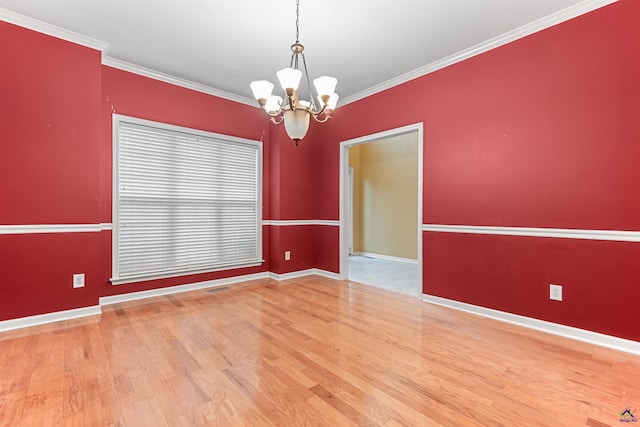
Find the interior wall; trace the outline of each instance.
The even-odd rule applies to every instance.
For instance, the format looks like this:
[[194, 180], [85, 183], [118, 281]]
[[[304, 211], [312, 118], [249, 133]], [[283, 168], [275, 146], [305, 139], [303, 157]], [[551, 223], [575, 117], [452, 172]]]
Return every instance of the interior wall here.
[[[640, 3], [632, 0], [621, 1], [367, 98], [338, 108], [330, 121], [310, 131], [310, 152], [291, 151], [285, 146], [269, 148], [271, 133], [260, 110], [100, 65], [100, 52], [0, 21], [0, 85], [5, 101], [0, 106], [2, 141], [0, 145], [0, 197], [7, 208], [0, 210], [0, 225], [107, 224], [111, 222], [111, 125], [109, 117], [112, 112], [255, 139], [265, 134], [264, 219], [308, 221], [305, 225], [289, 227], [264, 226], [266, 263], [262, 268], [230, 271], [116, 287], [109, 284], [111, 243], [110, 231], [0, 234], [0, 320], [95, 305], [99, 296], [191, 282], [270, 269], [270, 237], [279, 230], [277, 254], [294, 244], [301, 245], [299, 264], [282, 264], [281, 273], [309, 266], [339, 272], [339, 227], [317, 223], [339, 219], [340, 141], [420, 122], [424, 123], [423, 223], [640, 231], [639, 199], [635, 197], [639, 171], [640, 57], [634, 54], [640, 34], [635, 18], [640, 15]], [[625, 242], [423, 232], [423, 293], [639, 341], [634, 312], [620, 302], [639, 300], [639, 244]], [[563, 303], [548, 300], [548, 283], [564, 284]], [[71, 276], [81, 271], [86, 274], [86, 288], [72, 289]], [[273, 155], [288, 167], [269, 168]], [[403, 105], [396, 110], [382, 109], [378, 105]]]
[[[314, 219], [315, 194], [314, 181], [317, 164], [315, 157], [315, 141], [313, 135], [313, 123], [311, 123], [310, 131], [297, 148], [285, 132], [283, 125], [272, 124], [270, 128], [272, 175], [271, 219], [277, 224], [270, 227], [271, 243], [270, 249], [271, 257], [270, 272], [281, 274], [316, 268], [316, 251], [315, 236], [318, 226], [312, 223]], [[290, 252], [290, 259], [285, 260], [285, 251]], [[263, 119], [267, 120], [263, 113]]]
[[[97, 305], [100, 267], [100, 241], [98, 232], [76, 232], [64, 229], [65, 224], [99, 224], [100, 106], [101, 52], [0, 21], [0, 91], [2, 98], [0, 105], [0, 225], [24, 227], [21, 231], [13, 227], [7, 233], [0, 233], [0, 320]], [[85, 288], [73, 289], [73, 276], [77, 273], [85, 273]], [[48, 233], [37, 232], [37, 227], [47, 225]]]
[[[313, 127], [299, 148], [295, 148], [280, 126], [271, 125], [257, 107], [226, 100], [101, 64], [101, 52], [15, 25], [0, 20], [0, 58], [6, 66], [0, 67], [0, 84], [5, 102], [0, 105], [3, 142], [0, 146], [0, 196], [7, 209], [0, 210], [0, 225], [11, 229], [0, 231], [0, 321], [10, 319], [98, 305], [100, 297], [269, 271], [284, 273], [314, 268], [337, 271], [337, 258], [331, 249], [338, 238], [338, 227], [317, 223], [315, 214], [316, 200], [316, 164]], [[113, 286], [110, 282], [112, 245], [112, 114], [119, 114], [256, 140], [263, 141], [263, 228], [263, 266], [235, 269]], [[72, 278], [75, 273], [85, 273], [85, 288], [73, 289]], [[65, 224], [85, 224], [91, 231], [65, 230]], [[47, 223], [55, 232], [42, 233], [36, 228]], [[284, 249], [292, 252], [291, 261], [282, 260]], [[294, 220], [303, 224], [290, 226], [280, 223]]]
[[[101, 52], [9, 23], [0, 20], [0, 86], [4, 101], [0, 106], [2, 142], [0, 146], [0, 194], [3, 204], [0, 216], [0, 321], [99, 305], [99, 297], [268, 271], [270, 259], [270, 226], [263, 226], [263, 266], [230, 270], [114, 286], [109, 281], [111, 276], [112, 142], [112, 113], [120, 114], [256, 140], [263, 140], [263, 219], [270, 220], [271, 179], [268, 119], [257, 108], [226, 100], [103, 65]], [[85, 273], [85, 287], [73, 289], [73, 274]]]
[[[102, 193], [102, 213], [103, 222], [111, 223], [112, 195], [112, 117], [113, 113], [244, 138], [255, 140], [263, 140], [263, 219], [270, 219], [270, 207], [271, 171], [269, 166], [271, 153], [269, 146], [268, 122], [257, 108], [230, 101], [104, 65], [102, 71], [102, 145], [103, 159], [101, 171]], [[106, 296], [211, 280], [268, 271], [270, 256], [270, 236], [269, 229], [266, 225], [263, 229], [263, 257], [266, 261], [262, 266], [242, 268], [125, 284], [115, 286], [110, 283], [112, 261], [111, 242], [112, 236], [110, 230], [101, 234], [104, 250], [101, 256], [102, 276], [100, 282], [100, 296]]]
[[354, 252], [374, 254], [416, 260], [418, 251], [417, 247], [418, 201], [418, 145], [415, 132], [358, 145], [349, 148], [349, 161], [354, 170]]
[[[640, 177], [640, 143], [640, 102], [640, 57], [634, 54], [640, 34], [636, 19], [640, 14], [640, 1], [622, 0], [482, 54], [337, 109], [332, 120], [320, 130], [324, 140], [319, 157], [333, 165], [340, 164], [340, 142], [418, 122], [424, 122], [423, 224], [640, 231], [640, 199], [634, 196]], [[630, 261], [640, 256], [640, 243], [556, 238], [466, 234], [425, 231], [423, 235], [423, 293], [633, 340], [640, 340], [633, 310], [621, 308], [621, 300], [640, 300], [640, 287], [636, 287], [640, 264]], [[318, 208], [326, 215], [339, 216], [339, 183], [318, 193]], [[550, 283], [563, 285], [564, 301], [549, 301]], [[320, 182], [338, 172], [332, 167], [318, 177]], [[402, 105], [397, 110], [381, 109], [379, 105]]]

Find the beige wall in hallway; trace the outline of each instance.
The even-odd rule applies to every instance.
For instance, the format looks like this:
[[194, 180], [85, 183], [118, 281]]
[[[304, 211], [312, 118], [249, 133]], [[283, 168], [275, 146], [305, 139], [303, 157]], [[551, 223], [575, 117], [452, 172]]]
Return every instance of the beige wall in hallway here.
[[354, 252], [363, 252], [417, 260], [418, 232], [418, 142], [416, 133], [411, 133], [355, 146], [349, 149], [349, 162], [354, 171]]

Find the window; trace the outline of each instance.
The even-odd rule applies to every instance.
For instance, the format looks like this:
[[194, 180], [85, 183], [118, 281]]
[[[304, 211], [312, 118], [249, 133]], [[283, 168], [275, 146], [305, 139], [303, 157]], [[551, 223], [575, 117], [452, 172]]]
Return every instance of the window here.
[[116, 284], [224, 269], [257, 265], [261, 264], [261, 174], [262, 152], [259, 142], [122, 116], [114, 114], [113, 256], [113, 274], [112, 283]]

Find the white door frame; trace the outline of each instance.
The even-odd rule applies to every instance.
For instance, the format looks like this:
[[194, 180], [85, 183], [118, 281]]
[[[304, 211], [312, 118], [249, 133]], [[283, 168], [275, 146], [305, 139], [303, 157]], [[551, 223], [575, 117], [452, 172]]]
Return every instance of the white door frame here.
[[416, 226], [416, 230], [418, 254], [418, 265], [419, 273], [418, 277], [419, 287], [419, 298], [422, 294], [422, 257], [423, 247], [422, 243], [423, 187], [423, 122], [413, 124], [377, 133], [343, 141], [341, 142], [340, 153], [340, 216], [339, 220], [340, 228], [340, 278], [344, 280], [348, 279], [348, 257], [349, 233], [353, 233], [348, 224], [349, 205], [348, 189], [349, 181], [349, 148], [358, 145], [413, 132], [417, 132], [418, 140], [418, 218]]
[[347, 255], [353, 255], [354, 241], [353, 239], [354, 235], [354, 229], [353, 231], [354, 223], [354, 170], [352, 167], [348, 167], [347, 170], [348, 176], [346, 208], [347, 208], [346, 223], [346, 232], [348, 237], [347, 242]]

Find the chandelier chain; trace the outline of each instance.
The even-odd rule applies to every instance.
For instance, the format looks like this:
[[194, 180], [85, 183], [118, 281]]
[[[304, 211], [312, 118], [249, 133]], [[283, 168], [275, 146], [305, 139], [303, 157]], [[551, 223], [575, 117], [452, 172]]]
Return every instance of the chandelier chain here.
[[299, 0], [296, 0], [296, 43], [299, 43], [299, 18], [300, 14], [299, 7]]

